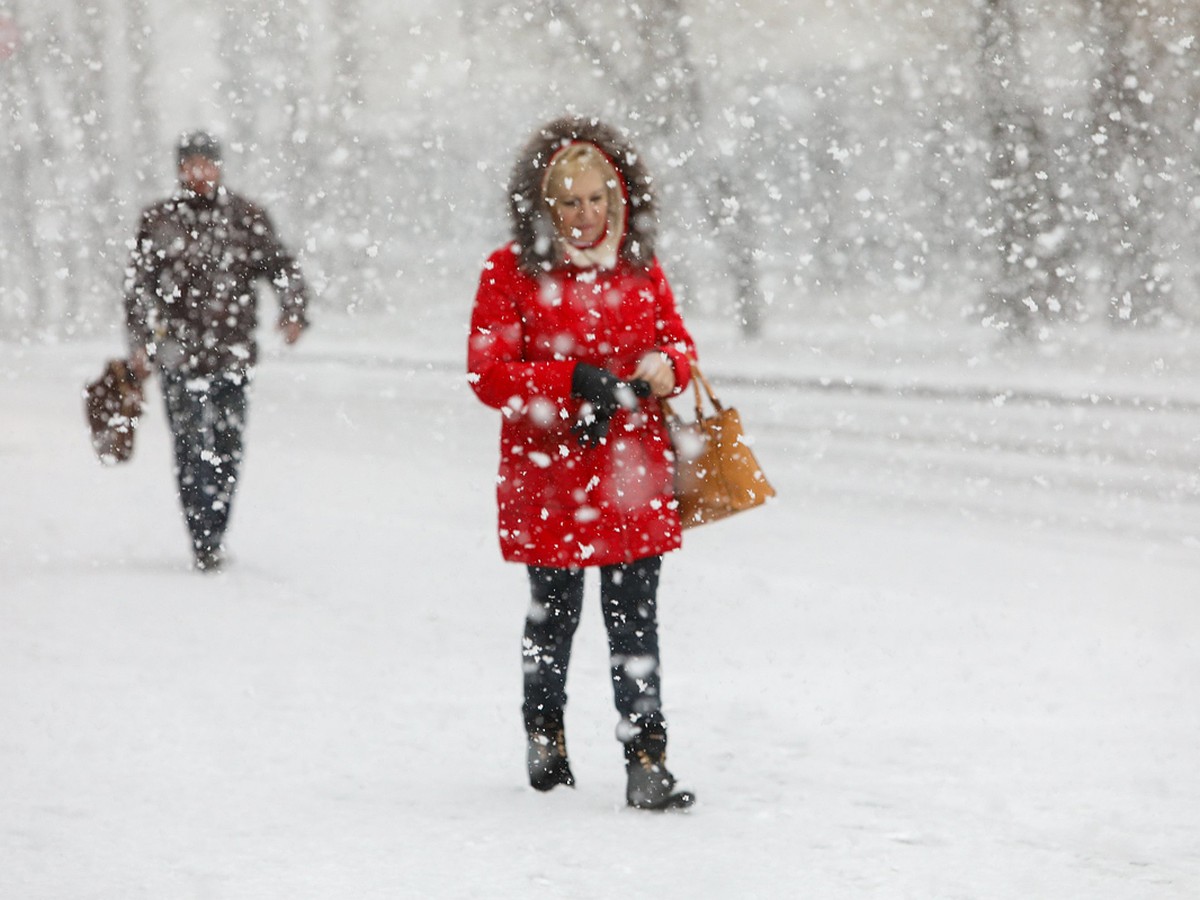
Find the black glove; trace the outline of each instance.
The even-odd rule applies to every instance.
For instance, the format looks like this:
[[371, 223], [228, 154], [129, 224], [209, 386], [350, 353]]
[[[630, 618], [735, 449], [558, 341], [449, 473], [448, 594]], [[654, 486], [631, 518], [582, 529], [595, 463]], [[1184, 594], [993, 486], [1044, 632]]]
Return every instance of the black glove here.
[[637, 405], [636, 397], [650, 397], [651, 389], [649, 383], [640, 379], [623, 381], [605, 370], [585, 363], [577, 363], [573, 372], [571, 393], [585, 401], [578, 420], [572, 428], [581, 446], [600, 443], [607, 435], [611, 417], [619, 408], [635, 409]]

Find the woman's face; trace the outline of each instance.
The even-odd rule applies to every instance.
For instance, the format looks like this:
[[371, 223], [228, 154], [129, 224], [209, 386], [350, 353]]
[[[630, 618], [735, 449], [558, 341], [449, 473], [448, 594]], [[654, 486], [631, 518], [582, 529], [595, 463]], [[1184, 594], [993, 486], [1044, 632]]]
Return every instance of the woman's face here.
[[604, 234], [608, 215], [608, 192], [602, 172], [594, 168], [587, 168], [565, 177], [557, 192], [552, 195], [552, 208], [555, 225], [560, 235], [578, 246], [589, 246], [599, 241]]

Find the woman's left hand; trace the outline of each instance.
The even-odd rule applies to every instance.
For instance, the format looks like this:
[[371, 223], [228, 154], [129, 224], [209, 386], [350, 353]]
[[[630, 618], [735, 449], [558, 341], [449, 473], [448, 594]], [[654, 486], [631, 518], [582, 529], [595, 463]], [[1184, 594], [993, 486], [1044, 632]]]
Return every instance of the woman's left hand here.
[[657, 351], [646, 354], [642, 359], [630, 379], [642, 379], [650, 384], [652, 393], [658, 397], [668, 397], [674, 390], [676, 382], [673, 365], [665, 354]]

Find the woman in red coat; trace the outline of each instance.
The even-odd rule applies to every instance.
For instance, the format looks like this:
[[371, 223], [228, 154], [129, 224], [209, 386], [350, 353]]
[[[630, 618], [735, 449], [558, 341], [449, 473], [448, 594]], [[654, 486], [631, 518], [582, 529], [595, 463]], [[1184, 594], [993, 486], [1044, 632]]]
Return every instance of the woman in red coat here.
[[500, 546], [505, 559], [527, 565], [533, 594], [524, 637], [524, 706], [530, 782], [539, 791], [575, 783], [567, 759], [563, 723], [566, 678], [572, 638], [579, 619], [586, 567], [598, 567], [619, 720], [617, 735], [625, 746], [628, 804], [645, 809], [689, 805], [693, 795], [679, 789], [665, 764], [666, 728], [660, 702], [656, 599], [662, 555], [681, 546], [681, 526], [672, 491], [673, 459], [660, 400], [687, 387], [694, 347], [654, 253], [654, 205], [651, 183], [639, 156], [615, 129], [594, 120], [569, 117], [538, 129], [518, 159], [508, 187], [514, 240], [491, 255], [483, 269], [472, 317], [468, 355], [469, 380], [479, 399], [503, 413], [497, 491]]

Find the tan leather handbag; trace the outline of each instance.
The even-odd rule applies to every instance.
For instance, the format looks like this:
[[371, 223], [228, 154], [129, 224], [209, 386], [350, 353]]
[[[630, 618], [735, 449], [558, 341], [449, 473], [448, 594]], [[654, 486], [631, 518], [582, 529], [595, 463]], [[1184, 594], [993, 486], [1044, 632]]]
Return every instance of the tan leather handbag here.
[[84, 394], [86, 415], [92, 438], [93, 447], [101, 462], [111, 464], [127, 461], [132, 455], [136, 428], [142, 411], [143, 395], [141, 383], [126, 360], [113, 359], [109, 361], [100, 377], [86, 387]]
[[[692, 360], [691, 367], [695, 404], [695, 420], [687, 423], [678, 416], [667, 401], [661, 400], [671, 435], [675, 456], [675, 494], [684, 528], [709, 523], [760, 505], [777, 493], [767, 480], [747, 442], [737, 409], [723, 407], [697, 364]], [[704, 413], [701, 386], [713, 410], [708, 416]]]

